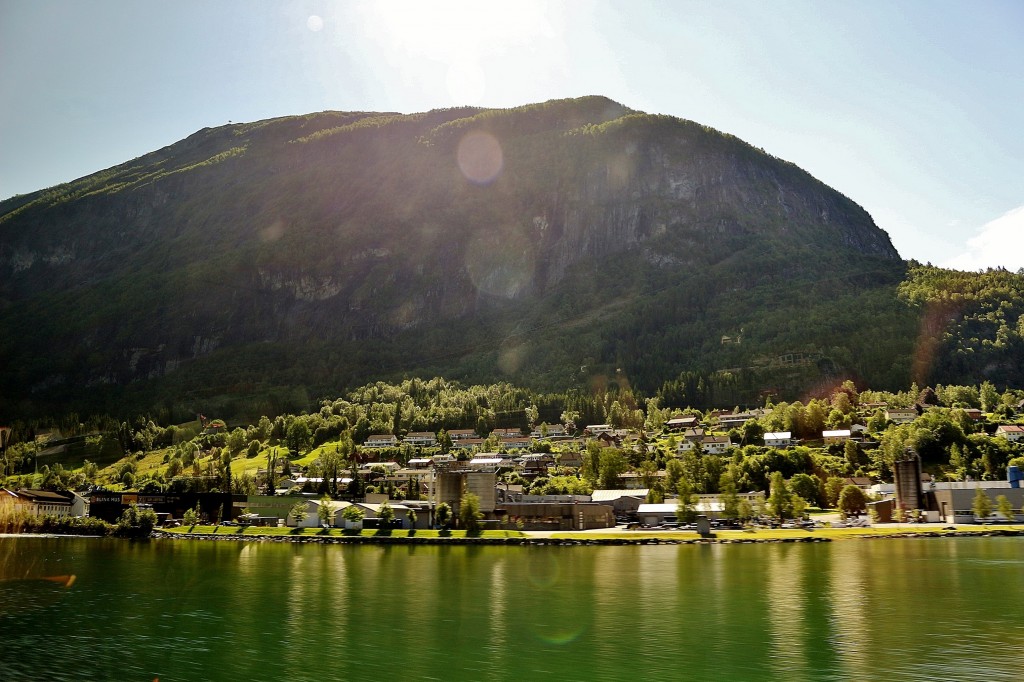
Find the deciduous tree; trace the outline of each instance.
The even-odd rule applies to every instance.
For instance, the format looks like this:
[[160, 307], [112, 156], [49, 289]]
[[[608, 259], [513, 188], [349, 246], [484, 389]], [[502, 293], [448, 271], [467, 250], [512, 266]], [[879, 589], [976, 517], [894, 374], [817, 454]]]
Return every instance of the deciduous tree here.
[[771, 473], [770, 482], [770, 491], [767, 504], [769, 514], [779, 519], [789, 518], [792, 514], [792, 494], [788, 488], [782, 473], [778, 471]]
[[381, 523], [384, 528], [390, 528], [395, 518], [395, 514], [393, 508], [385, 501], [380, 506], [378, 512], [378, 517]]
[[999, 495], [996, 499], [996, 507], [998, 512], [1005, 518], [1011, 522], [1015, 520], [1015, 517], [1012, 504], [1005, 495]]
[[619, 487], [619, 476], [628, 469], [628, 461], [621, 451], [616, 448], [609, 447], [601, 449], [600, 460], [599, 485], [602, 489], [615, 489]]
[[462, 497], [460, 502], [459, 515], [460, 524], [467, 533], [477, 533], [481, 530], [480, 521], [483, 517], [483, 513], [480, 510], [480, 500], [478, 496], [470, 492], [466, 492]]
[[844, 518], [851, 515], [856, 515], [862, 513], [866, 510], [866, 498], [864, 493], [860, 488], [851, 484], [844, 487], [839, 496], [838, 503], [838, 507]]
[[740, 501], [735, 482], [731, 474], [727, 472], [721, 475], [719, 481], [719, 499], [722, 505], [722, 517], [728, 519], [737, 519], [740, 515]]
[[976, 518], [988, 520], [992, 512], [992, 504], [990, 499], [983, 489], [978, 487], [972, 502], [972, 510]]
[[295, 503], [291, 508], [290, 513], [297, 525], [302, 523], [308, 516], [307, 504], [306, 499]]
[[324, 526], [330, 526], [333, 514], [331, 499], [328, 495], [323, 495], [319, 500], [319, 506], [317, 512], [320, 523]]
[[442, 529], [447, 527], [451, 519], [451, 508], [446, 502], [440, 502], [435, 508], [435, 524]]
[[696, 504], [697, 496], [693, 493], [688, 480], [684, 478], [678, 482], [678, 502], [676, 511], [678, 519], [685, 523], [691, 523], [697, 519]]

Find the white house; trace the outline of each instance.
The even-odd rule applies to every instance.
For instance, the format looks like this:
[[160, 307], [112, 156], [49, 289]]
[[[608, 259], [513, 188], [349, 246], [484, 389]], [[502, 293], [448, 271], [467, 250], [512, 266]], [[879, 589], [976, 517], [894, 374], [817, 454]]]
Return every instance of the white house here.
[[[322, 505], [321, 500], [312, 498], [296, 498], [296, 502], [305, 500], [305, 518], [300, 521], [295, 518], [293, 511], [289, 511], [285, 521], [285, 526], [304, 528], [316, 528], [321, 526], [320, 511]], [[330, 509], [330, 520], [329, 525], [333, 527], [341, 527], [344, 523], [340, 513], [352, 503], [342, 501], [330, 500], [326, 502]]]
[[995, 435], [1004, 438], [1009, 441], [1013, 442], [1017, 442], [1024, 438], [1024, 426], [1016, 425], [999, 425], [996, 430]]
[[[295, 476], [297, 477], [287, 478], [280, 481], [281, 486], [285, 488], [289, 488], [297, 486], [304, 487], [307, 483], [312, 487], [317, 488], [321, 486], [324, 480], [322, 477], [315, 477]], [[346, 486], [353, 481], [351, 478], [346, 476], [339, 476], [336, 480], [339, 486]]]
[[772, 432], [764, 434], [764, 442], [766, 447], [785, 448], [794, 445], [791, 432]]
[[697, 443], [700, 443], [701, 451], [705, 454], [723, 454], [732, 446], [728, 436], [718, 436], [706, 435], [698, 440], [685, 439], [680, 442], [677, 448], [678, 452], [688, 452], [694, 449]]
[[753, 412], [743, 412], [739, 413], [721, 415], [719, 418], [719, 423], [723, 429], [742, 426], [746, 422], [751, 419], [757, 419], [759, 415]]
[[368, 436], [363, 445], [368, 448], [375, 448], [394, 447], [398, 445], [398, 440], [394, 435], [388, 434], [377, 434]]
[[840, 430], [827, 430], [822, 432], [822, 438], [825, 443], [836, 443], [848, 441], [851, 437], [851, 429], [842, 429]]
[[373, 462], [363, 463], [358, 470], [360, 475], [367, 477], [377, 476], [382, 473], [379, 469], [383, 469], [383, 476], [390, 476], [402, 468], [397, 462], [391, 461], [385, 462]]
[[437, 444], [436, 435], [431, 432], [410, 432], [403, 438], [403, 442], [415, 446], [429, 447]]
[[[394, 515], [395, 520], [400, 521], [402, 528], [410, 528], [409, 513], [411, 508], [399, 502], [385, 500], [363, 502], [353, 504], [364, 512], [364, 518], [369, 519], [379, 519], [381, 507], [386, 503], [391, 509]], [[418, 527], [426, 527], [419, 525], [419, 519], [418, 518]], [[367, 496], [372, 498], [376, 496]]]
[[22, 510], [28, 515], [37, 516], [85, 516], [88, 512], [88, 502], [74, 491], [64, 491], [58, 492], [33, 489], [23, 489], [16, 491], [11, 491], [5, 488], [0, 488], [0, 504], [11, 504]]
[[493, 472], [509, 462], [494, 453], [484, 453], [483, 455], [472, 458], [469, 462], [469, 466], [475, 470]]
[[556, 424], [550, 425], [545, 422], [531, 430], [531, 435], [534, 439], [553, 438], [563, 438], [567, 435], [564, 426], [561, 424]]
[[896, 424], [905, 424], [914, 421], [918, 416], [917, 410], [913, 408], [890, 408], [885, 410], [885, 419]]
[[485, 439], [479, 438], [462, 438], [453, 441], [452, 448], [459, 450], [467, 450], [478, 447], [482, 447], [485, 442]]

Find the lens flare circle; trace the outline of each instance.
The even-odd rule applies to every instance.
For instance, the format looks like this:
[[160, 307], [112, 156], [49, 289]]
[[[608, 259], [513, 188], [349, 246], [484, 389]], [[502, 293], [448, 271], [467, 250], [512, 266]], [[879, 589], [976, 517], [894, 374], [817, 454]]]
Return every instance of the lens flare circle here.
[[459, 168], [463, 175], [471, 182], [481, 185], [491, 184], [501, 174], [503, 167], [503, 152], [499, 141], [490, 133], [479, 131], [473, 131], [463, 137], [458, 146], [456, 156]]
[[284, 235], [285, 229], [284, 223], [280, 220], [277, 220], [259, 231], [259, 238], [261, 242], [266, 243], [276, 242]]
[[306, 24], [309, 31], [318, 32], [323, 29], [324, 25], [323, 19], [317, 15], [312, 15], [308, 17]]
[[482, 294], [513, 300], [532, 288], [536, 265], [534, 248], [519, 227], [514, 226], [480, 230], [469, 240], [464, 257], [466, 269], [474, 286]]

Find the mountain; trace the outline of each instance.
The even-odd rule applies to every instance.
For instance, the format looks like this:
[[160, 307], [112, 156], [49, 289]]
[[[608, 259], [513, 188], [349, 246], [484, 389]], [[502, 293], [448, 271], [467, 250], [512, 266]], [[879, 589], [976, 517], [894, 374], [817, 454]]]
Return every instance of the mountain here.
[[542, 390], [618, 383], [652, 391], [682, 373], [732, 369], [753, 391], [805, 394], [817, 384], [851, 376], [881, 387], [907, 384], [920, 313], [895, 295], [907, 269], [886, 235], [859, 205], [794, 166], [728, 135], [687, 120], [637, 112], [600, 96], [499, 110], [464, 108], [417, 113], [326, 112], [202, 130], [177, 143], [84, 179], [0, 202], [0, 353], [4, 361], [0, 407], [11, 415], [46, 409], [164, 408], [188, 414], [209, 405], [258, 413], [291, 408], [368, 380], [426, 373], [481, 381], [508, 379]]

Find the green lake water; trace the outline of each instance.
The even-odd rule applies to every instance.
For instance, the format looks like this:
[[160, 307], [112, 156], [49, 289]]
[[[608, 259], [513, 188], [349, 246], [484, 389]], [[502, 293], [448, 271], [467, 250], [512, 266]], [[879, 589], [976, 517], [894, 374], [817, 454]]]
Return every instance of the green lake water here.
[[[164, 540], [138, 541], [62, 538], [1, 538], [0, 559], [0, 680], [524, 680], [1024, 680], [1024, 540], [1015, 538], [902, 539], [799, 544], [570, 547], [354, 546]], [[56, 576], [76, 576], [66, 588]]]

